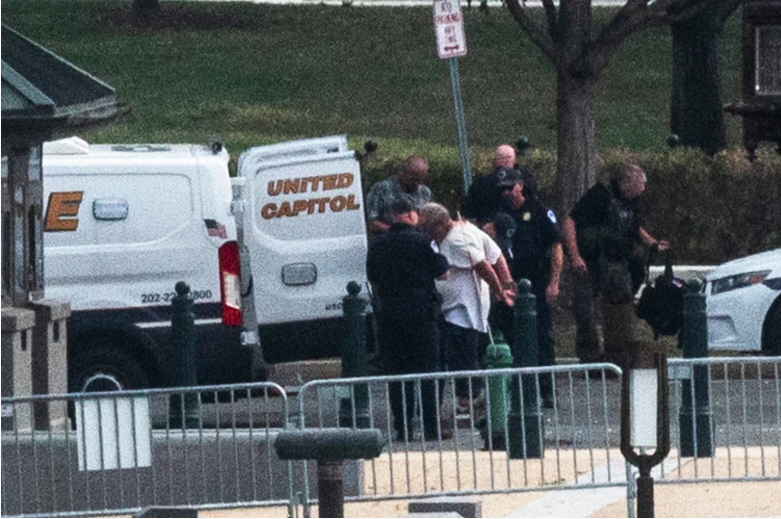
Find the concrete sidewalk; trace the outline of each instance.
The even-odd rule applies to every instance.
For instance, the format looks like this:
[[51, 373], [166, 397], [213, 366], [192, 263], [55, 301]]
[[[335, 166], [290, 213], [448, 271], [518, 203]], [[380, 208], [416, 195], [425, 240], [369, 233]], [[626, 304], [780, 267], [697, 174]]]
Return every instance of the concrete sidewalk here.
[[[781, 517], [781, 467], [777, 448], [751, 449], [717, 449], [714, 459], [683, 459], [679, 462], [674, 451], [663, 466], [655, 469], [655, 511], [657, 517]], [[609, 462], [606, 456], [595, 457], [594, 470], [580, 464], [578, 470], [570, 463], [561, 463], [557, 469], [547, 468], [543, 477], [535, 470], [528, 470], [525, 488], [531, 490], [512, 494], [484, 495], [475, 497], [482, 502], [483, 517], [627, 517], [626, 487], [619, 485], [626, 477], [624, 462], [617, 450], [611, 450]], [[408, 500], [346, 503], [345, 517], [402, 517], [406, 515]], [[474, 468], [468, 460], [459, 460], [458, 465], [471, 479], [462, 482], [461, 488], [485, 488], [481, 483], [490, 480], [490, 464], [487, 459], [474, 459]], [[200, 517], [285, 517], [288, 509], [280, 507], [200, 512]], [[401, 492], [408, 484], [412, 491], [421, 492], [423, 461], [416, 461], [414, 453], [410, 453], [410, 482], [406, 482], [406, 472], [400, 481], [398, 470], [394, 470], [397, 492]], [[436, 490], [438, 482], [445, 481], [444, 488], [450, 490], [454, 471], [439, 472], [437, 459], [425, 462], [428, 469], [428, 490]], [[765, 477], [777, 479], [759, 482], [717, 483], [707, 479], [727, 477], [730, 472], [736, 477], [760, 477], [764, 467]], [[575, 475], [580, 482], [614, 482], [619, 486], [600, 488], [570, 489], [561, 487], [574, 482]], [[506, 465], [494, 455], [494, 488], [503, 488], [507, 472], [500, 474]], [[366, 495], [375, 493], [371, 475], [371, 466], [367, 461]], [[385, 473], [389, 460], [381, 458], [377, 462], [378, 478]], [[376, 489], [380, 495], [388, 495], [390, 482], [378, 482]], [[694, 483], [679, 483], [675, 481], [694, 477], [696, 471], [701, 481]], [[544, 460], [546, 466], [557, 456], [551, 451]], [[547, 490], [537, 491], [543, 480]], [[445, 459], [445, 469], [454, 460]], [[514, 479], [521, 477], [513, 467]], [[317, 508], [313, 507], [312, 515], [317, 517]]]
[[[778, 491], [779, 481], [762, 483], [704, 483], [655, 486], [655, 516], [660, 517], [750, 517], [754, 518], [781, 517], [781, 498]], [[616, 518], [627, 517], [627, 504], [625, 499], [620, 499], [587, 515], [582, 515], [581, 499], [591, 490], [568, 491], [570, 499], [559, 506], [551, 506], [542, 517], [575, 517]], [[519, 508], [536, 506], [536, 501], [545, 499], [546, 492], [536, 492], [481, 497], [483, 517], [513, 517]], [[384, 501], [365, 503], [349, 503], [345, 505], [345, 516], [351, 518], [368, 517], [403, 517], [407, 515], [408, 501]], [[282, 518], [287, 516], [287, 508], [273, 508], [202, 511], [198, 517], [230, 518], [249, 517], [267, 518], [276, 517]], [[312, 516], [317, 518], [317, 507], [313, 507]]]

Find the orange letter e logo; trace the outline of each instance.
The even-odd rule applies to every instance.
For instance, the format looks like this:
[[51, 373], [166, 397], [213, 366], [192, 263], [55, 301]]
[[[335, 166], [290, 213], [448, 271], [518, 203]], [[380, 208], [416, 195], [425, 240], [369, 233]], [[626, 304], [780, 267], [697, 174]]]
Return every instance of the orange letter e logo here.
[[78, 212], [82, 199], [83, 191], [75, 191], [71, 192], [54, 192], [50, 193], [48, 205], [45, 218], [44, 231], [49, 232], [76, 231], [78, 224]]

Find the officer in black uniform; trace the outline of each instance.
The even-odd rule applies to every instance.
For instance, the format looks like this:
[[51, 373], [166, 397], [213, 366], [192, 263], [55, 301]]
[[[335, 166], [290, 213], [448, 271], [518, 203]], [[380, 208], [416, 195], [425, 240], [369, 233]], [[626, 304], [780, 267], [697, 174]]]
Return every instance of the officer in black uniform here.
[[[437, 321], [440, 313], [439, 297], [434, 280], [445, 275], [449, 266], [445, 257], [432, 249], [430, 238], [416, 229], [417, 215], [408, 200], [400, 199], [391, 205], [392, 223], [388, 232], [378, 236], [369, 246], [367, 258], [367, 276], [374, 287], [378, 302], [376, 307], [381, 359], [384, 373], [390, 375], [435, 372], [440, 369], [439, 336]], [[416, 401], [413, 382], [406, 382], [402, 390], [402, 383], [390, 383], [389, 397], [394, 418], [394, 427], [400, 440], [411, 440], [414, 422], [412, 418]], [[438, 417], [436, 411], [435, 384], [431, 381], [422, 381], [421, 386], [423, 409], [424, 436], [428, 439], [436, 438]]]
[[487, 222], [491, 221], [496, 214], [505, 210], [501, 194], [496, 187], [498, 182], [505, 178], [508, 171], [514, 170], [520, 174], [524, 183], [523, 192], [526, 199], [537, 199], [537, 188], [534, 176], [529, 170], [520, 168], [516, 163], [517, 157], [515, 148], [508, 144], [502, 144], [495, 149], [492, 160], [492, 171], [487, 175], [475, 177], [462, 205], [461, 214], [474, 222], [477, 226], [482, 228]]
[[522, 176], [524, 183], [524, 197], [529, 198], [536, 198], [536, 187], [531, 188], [527, 186], [526, 178], [529, 184], [535, 185], [532, 173], [527, 170], [518, 170], [512, 167], [498, 166], [488, 175], [475, 177], [462, 206], [461, 211], [463, 216], [473, 221], [479, 227], [490, 221], [499, 213], [505, 210], [501, 194], [496, 188], [497, 183], [505, 178], [509, 171], [514, 171]]
[[[536, 296], [538, 336], [538, 365], [543, 366], [555, 365], [555, 342], [550, 304], [559, 294], [559, 284], [563, 260], [563, 253], [561, 232], [554, 212], [535, 199], [527, 198], [524, 193], [523, 179], [517, 171], [512, 170], [496, 183], [516, 225], [512, 241], [510, 266], [513, 278], [517, 282], [525, 278], [532, 282], [532, 293]], [[553, 407], [553, 385], [550, 377], [540, 377], [540, 386], [544, 407]], [[507, 338], [513, 338], [513, 322], [505, 322], [500, 328]]]

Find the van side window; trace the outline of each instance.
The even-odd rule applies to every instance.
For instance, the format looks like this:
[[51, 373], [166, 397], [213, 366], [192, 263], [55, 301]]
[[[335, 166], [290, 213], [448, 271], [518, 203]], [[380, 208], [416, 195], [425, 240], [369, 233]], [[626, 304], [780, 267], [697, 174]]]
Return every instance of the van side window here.
[[127, 218], [129, 211], [129, 205], [127, 200], [122, 198], [101, 198], [93, 200], [93, 215], [96, 220], [104, 220], [108, 221], [117, 220], [123, 220]]

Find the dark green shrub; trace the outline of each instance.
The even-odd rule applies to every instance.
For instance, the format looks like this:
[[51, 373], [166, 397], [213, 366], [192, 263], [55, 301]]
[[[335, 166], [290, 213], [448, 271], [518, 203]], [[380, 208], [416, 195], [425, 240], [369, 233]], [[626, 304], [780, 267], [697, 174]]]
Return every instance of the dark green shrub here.
[[[603, 151], [600, 157], [598, 178], [604, 181], [624, 164], [636, 162], [647, 171], [648, 181], [644, 204], [648, 229], [655, 237], [667, 239], [672, 243], [676, 264], [718, 264], [730, 259], [774, 248], [781, 247], [781, 157], [765, 149], [754, 163], [748, 162], [743, 149], [721, 152], [712, 158], [695, 149], [676, 148], [669, 151], [636, 153], [621, 149]], [[457, 150], [442, 148], [430, 148], [421, 142], [421, 148], [414, 150], [430, 161], [430, 177], [427, 183], [434, 193], [435, 199], [453, 210], [461, 203], [462, 171]], [[532, 149], [519, 161], [534, 172], [544, 196], [552, 192], [555, 178], [556, 158], [553, 152], [541, 149]], [[395, 168], [409, 153], [409, 149], [391, 147], [380, 151], [364, 168], [369, 185], [392, 174]], [[471, 157], [474, 174], [486, 174], [490, 167], [490, 150], [480, 150]]]

